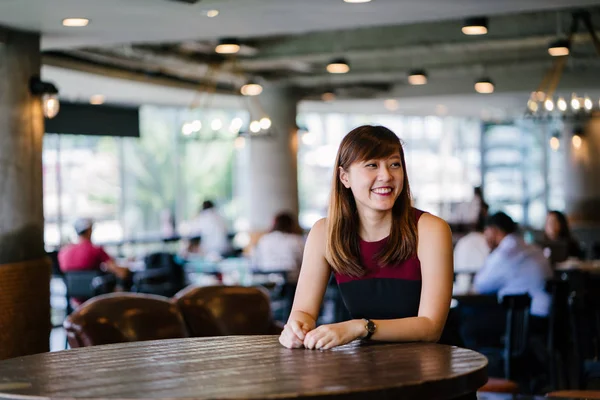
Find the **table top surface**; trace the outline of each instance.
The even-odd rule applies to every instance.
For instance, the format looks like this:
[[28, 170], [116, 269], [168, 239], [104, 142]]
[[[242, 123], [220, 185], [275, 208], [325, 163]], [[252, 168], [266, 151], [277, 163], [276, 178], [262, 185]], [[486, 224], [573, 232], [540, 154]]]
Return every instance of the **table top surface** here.
[[448, 399], [475, 391], [487, 381], [487, 360], [483, 355], [466, 349], [430, 343], [365, 344], [358, 341], [327, 351], [283, 348], [278, 342], [278, 336], [229, 336], [225, 337], [176, 339], [97, 346], [29, 356], [0, 361], [0, 398], [118, 398], [125, 399], [158, 398], [219, 399], [346, 398], [373, 398], [373, 396], [401, 396], [405, 399]]

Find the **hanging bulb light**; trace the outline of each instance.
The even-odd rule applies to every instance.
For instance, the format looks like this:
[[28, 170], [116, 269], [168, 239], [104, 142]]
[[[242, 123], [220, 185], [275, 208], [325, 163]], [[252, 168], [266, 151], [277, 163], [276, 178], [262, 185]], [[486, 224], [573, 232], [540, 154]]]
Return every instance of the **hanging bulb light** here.
[[215, 48], [215, 52], [221, 54], [235, 54], [239, 52], [240, 48], [240, 44], [238, 40], [234, 38], [224, 38], [219, 40], [219, 42]]
[[333, 60], [327, 65], [326, 69], [329, 73], [336, 74], [343, 74], [349, 72], [350, 68], [348, 63], [346, 59], [342, 58], [338, 58]]
[[194, 127], [193, 129], [192, 123], [186, 123], [184, 124], [183, 125], [181, 131], [184, 136], [190, 136], [194, 131]]
[[585, 96], [584, 103], [583, 101], [584, 108], [588, 111], [590, 111], [593, 107], [593, 103], [589, 96]]
[[261, 129], [266, 130], [267, 130], [271, 127], [272, 123], [270, 119], [271, 118], [265, 117], [264, 117], [259, 120], [260, 125]]
[[563, 97], [559, 97], [558, 101], [557, 99], [557, 104], [556, 104], [558, 109], [563, 112], [567, 110], [567, 103]]
[[579, 110], [581, 107], [580, 101], [578, 97], [577, 97], [575, 93], [573, 93], [571, 101], [571, 108], [575, 111]]
[[488, 23], [488, 19], [485, 17], [474, 17], [472, 18], [467, 18], [464, 22], [462, 29], [463, 34], [468, 35], [483, 35], [488, 33], [488, 29], [487, 27]]
[[557, 136], [553, 136], [550, 140], [550, 146], [553, 151], [558, 151], [558, 150], [560, 146], [560, 141], [558, 137]]
[[549, 54], [554, 57], [560, 56], [564, 56], [569, 55], [569, 51], [570, 45], [569, 40], [565, 38], [561, 38], [553, 41], [549, 44], [548, 51]]
[[262, 93], [263, 89], [261, 85], [253, 81], [248, 81], [246, 84], [241, 87], [241, 94], [247, 96], [254, 96], [258, 95]]
[[527, 105], [528, 109], [533, 113], [535, 113], [537, 112], [539, 108], [538, 104], [535, 100], [531, 99], [529, 99]]
[[494, 85], [491, 79], [486, 77], [487, 78], [482, 78], [477, 81], [474, 86], [475, 90], [479, 93], [484, 94], [489, 94], [494, 92]]
[[421, 69], [417, 69], [419, 70], [411, 70], [408, 76], [408, 83], [411, 85], [423, 85], [427, 83], [428, 79], [427, 75], [425, 71]]
[[202, 128], [202, 124], [200, 120], [194, 120], [194, 121], [190, 123], [191, 128], [193, 132], [197, 132], [201, 130]]
[[544, 102], [544, 106], [547, 111], [553, 111], [554, 109], [554, 103], [552, 99], [553, 98], [547, 98]]
[[579, 149], [581, 147], [582, 143], [582, 140], [580, 135], [576, 134], [572, 137], [572, 144], [575, 149]]
[[251, 132], [253, 133], [257, 133], [261, 130], [260, 122], [255, 120], [250, 123], [250, 127], [249, 127]]

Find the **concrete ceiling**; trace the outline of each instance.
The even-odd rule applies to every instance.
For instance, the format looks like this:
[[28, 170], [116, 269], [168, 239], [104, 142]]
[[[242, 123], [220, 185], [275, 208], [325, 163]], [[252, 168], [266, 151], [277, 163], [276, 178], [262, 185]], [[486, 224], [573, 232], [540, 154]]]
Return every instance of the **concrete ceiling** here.
[[[515, 101], [514, 93], [520, 93], [519, 98], [535, 89], [554, 60], [546, 53], [548, 42], [556, 37], [558, 24], [564, 33], [569, 31], [573, 7], [586, 7], [596, 28], [600, 26], [600, 1], [582, 0], [456, 0], [377, 0], [364, 4], [347, 4], [340, 0], [204, 0], [192, 5], [169, 0], [1, 0], [0, 5], [0, 26], [41, 32], [46, 67], [44, 75], [57, 81], [63, 96], [84, 99], [93, 91], [113, 92], [118, 101], [132, 103], [137, 93], [149, 83], [170, 87], [172, 91], [139, 100], [160, 103], [172, 95], [205, 90], [235, 94], [247, 78], [297, 87], [310, 104], [318, 104], [319, 94], [329, 88], [336, 88], [340, 104], [353, 99], [375, 99], [373, 105], [386, 98], [408, 99], [415, 98], [429, 99], [434, 108], [438, 96], [473, 97], [473, 80], [485, 74], [496, 82], [496, 94], [482, 98], [476, 95], [477, 103], [493, 102], [493, 98]], [[600, 87], [600, 60], [588, 35], [581, 24], [558, 89], [567, 92], [573, 90], [590, 91]], [[463, 17], [489, 15], [489, 35], [477, 37], [464, 36], [460, 31]], [[237, 37], [243, 44], [244, 52], [233, 58], [216, 55], [212, 49], [220, 37]], [[66, 68], [113, 78], [110, 84], [82, 91], [76, 74], [65, 73]], [[352, 71], [343, 75], [328, 74], [324, 68], [331, 58], [340, 56], [349, 60]], [[414, 68], [425, 68], [430, 82], [424, 86], [409, 86], [406, 80], [407, 71]], [[85, 28], [63, 28], [60, 23], [64, 17], [90, 17], [90, 25]], [[215, 19], [204, 16], [209, 9], [218, 9], [220, 13]], [[138, 90], [124, 84], [123, 78], [137, 82]]]

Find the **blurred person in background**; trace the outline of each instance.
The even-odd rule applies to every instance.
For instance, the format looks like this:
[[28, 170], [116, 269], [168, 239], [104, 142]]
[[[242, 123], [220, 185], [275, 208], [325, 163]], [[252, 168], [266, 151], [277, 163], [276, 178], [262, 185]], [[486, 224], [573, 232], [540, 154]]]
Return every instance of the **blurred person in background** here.
[[255, 268], [261, 271], [288, 271], [287, 278], [288, 282], [297, 282], [300, 271], [304, 249], [305, 240], [299, 227], [295, 217], [290, 213], [286, 212], [280, 212], [275, 217], [271, 231], [260, 238], [254, 248], [251, 252], [252, 264]]
[[550, 261], [553, 265], [557, 263], [562, 262], [570, 258], [582, 258], [582, 252], [578, 243], [572, 236], [566, 216], [561, 211], [552, 210], [547, 213], [544, 231], [544, 239], [538, 244], [543, 248], [544, 254]]
[[74, 226], [75, 231], [78, 237], [78, 242], [64, 247], [58, 252], [59, 267], [63, 272], [86, 271], [91, 271], [95, 270], [107, 272], [113, 274], [119, 279], [124, 280], [129, 277], [130, 273], [129, 269], [117, 265], [112, 257], [107, 254], [101, 246], [97, 246], [92, 243], [93, 220], [86, 218], [80, 218], [75, 221]]
[[224, 257], [230, 252], [231, 248], [228, 237], [228, 231], [225, 219], [220, 215], [212, 201], [208, 200], [203, 202], [201, 210], [196, 218], [191, 221], [190, 233], [192, 237], [197, 236], [201, 236], [201, 249], [202, 253], [205, 257], [218, 259]]

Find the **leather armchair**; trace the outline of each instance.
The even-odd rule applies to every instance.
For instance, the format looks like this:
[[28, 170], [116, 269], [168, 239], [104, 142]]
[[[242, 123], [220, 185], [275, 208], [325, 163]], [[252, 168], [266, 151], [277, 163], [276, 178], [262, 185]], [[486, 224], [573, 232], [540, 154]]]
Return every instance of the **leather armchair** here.
[[256, 287], [230, 286], [217, 286], [197, 287], [191, 286], [175, 294], [173, 300], [181, 311], [187, 325], [190, 335], [195, 337], [231, 335], [259, 335], [280, 334], [283, 326], [274, 320], [271, 313], [269, 296], [264, 289]]
[[105, 344], [149, 340], [187, 337], [188, 335], [185, 323], [176, 305], [167, 298], [161, 296], [132, 293], [113, 293], [98, 296], [84, 303], [66, 319], [63, 325], [66, 331], [69, 344], [72, 348]]

